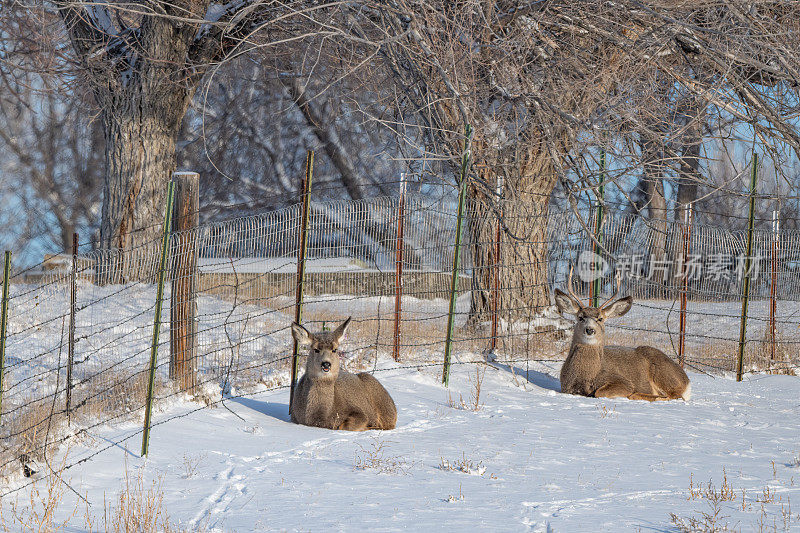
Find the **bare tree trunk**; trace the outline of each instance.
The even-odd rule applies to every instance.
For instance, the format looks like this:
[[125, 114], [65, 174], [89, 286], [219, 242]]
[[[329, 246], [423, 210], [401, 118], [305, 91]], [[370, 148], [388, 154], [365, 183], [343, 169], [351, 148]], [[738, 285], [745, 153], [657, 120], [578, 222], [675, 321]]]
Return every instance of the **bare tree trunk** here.
[[687, 205], [696, 200], [698, 192], [698, 185], [701, 180], [700, 167], [700, 153], [702, 142], [702, 133], [705, 116], [705, 109], [699, 103], [696, 97], [692, 97], [690, 102], [686, 107], [685, 116], [688, 121], [679, 162], [679, 177], [677, 187], [677, 203], [675, 217], [678, 222], [684, 222]]
[[110, 104], [103, 107], [103, 115], [106, 143], [106, 167], [102, 216], [100, 232], [100, 248], [122, 250], [122, 265], [117, 265], [121, 270], [114, 273], [112, 278], [117, 282], [139, 280], [151, 273], [152, 268], [136, 263], [135, 257], [147, 250], [157, 248], [163, 225], [167, 185], [175, 166], [175, 144], [184, 108], [172, 109], [154, 107], [151, 100], [144, 105], [140, 102], [124, 101], [119, 105]]
[[104, 113], [107, 146], [106, 155], [107, 172], [106, 170], [101, 231], [101, 245], [105, 248], [131, 249], [156, 239], [160, 232], [159, 224], [162, 220], [166, 186], [170, 176], [175, 167], [175, 138], [168, 127], [160, 127], [140, 115], [117, 119], [113, 111]]
[[99, 247], [106, 249], [121, 249], [122, 264], [116, 266], [112, 278], [116, 282], [141, 279], [153, 273], [152, 265], [137, 264], [137, 259], [151, 247], [156, 248], [163, 225], [167, 185], [176, 164], [176, 144], [182, 121], [199, 80], [198, 76], [191, 76], [186, 66], [187, 51], [194, 29], [187, 27], [177, 28], [166, 19], [152, 19], [146, 26], [147, 39], [142, 41], [139, 62], [127, 72], [104, 68], [94, 73], [94, 94], [102, 111], [101, 118], [106, 142], [104, 192]]
[[72, 239], [75, 228], [74, 224], [71, 221], [70, 223], [62, 225], [60, 229], [61, 241], [62, 248], [65, 253], [71, 253], [72, 247]]
[[671, 278], [668, 260], [667, 207], [663, 184], [664, 172], [664, 156], [663, 147], [658, 141], [648, 140], [642, 140], [642, 149], [644, 182], [647, 204], [647, 211], [650, 224], [650, 231], [652, 236], [649, 261], [649, 279], [655, 286], [653, 293], [649, 296], [661, 298], [666, 296], [666, 287], [669, 283]]
[[[556, 173], [548, 152], [535, 145], [528, 148], [527, 153], [512, 154], [507, 165], [495, 165], [494, 169], [506, 169], [503, 176], [506, 199], [503, 204], [500, 255], [500, 273], [501, 315], [510, 322], [530, 318], [531, 314], [550, 304], [548, 282], [548, 252], [547, 231], [549, 198], [556, 181]], [[469, 231], [473, 263], [473, 288], [469, 323], [476, 324], [490, 320], [492, 309], [493, 269], [497, 263], [495, 255], [496, 226], [497, 222], [496, 199], [485, 194], [484, 190], [473, 186], [470, 190], [471, 204]], [[481, 181], [488, 186], [496, 182], [496, 177], [486, 174]]]

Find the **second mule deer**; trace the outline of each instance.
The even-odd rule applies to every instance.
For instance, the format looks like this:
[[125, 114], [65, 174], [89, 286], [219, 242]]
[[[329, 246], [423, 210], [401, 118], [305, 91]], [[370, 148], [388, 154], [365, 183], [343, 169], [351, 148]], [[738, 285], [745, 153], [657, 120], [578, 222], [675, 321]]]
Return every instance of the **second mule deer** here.
[[560, 374], [561, 390], [565, 393], [587, 396], [613, 398], [620, 397], [649, 401], [679, 399], [689, 400], [691, 395], [691, 385], [688, 377], [681, 367], [660, 350], [650, 346], [640, 346], [635, 348], [616, 346], [605, 346], [605, 320], [621, 316], [632, 308], [633, 298], [629, 296], [615, 300], [619, 289], [619, 281], [616, 293], [600, 307], [589, 307], [582, 304], [580, 299], [572, 290], [572, 272], [571, 268], [567, 287], [569, 295], [556, 288], [555, 297], [558, 312], [574, 314], [578, 320], [573, 331], [571, 347]]
[[370, 429], [395, 429], [397, 416], [396, 407], [390, 395], [375, 377], [367, 373], [353, 374], [340, 369], [338, 350], [339, 344], [350, 322], [350, 317], [333, 331], [313, 334], [300, 325], [293, 323], [291, 327], [293, 336], [299, 345], [310, 346], [305, 373], [298, 382], [292, 401], [291, 421], [300, 424], [338, 430], [364, 431]]

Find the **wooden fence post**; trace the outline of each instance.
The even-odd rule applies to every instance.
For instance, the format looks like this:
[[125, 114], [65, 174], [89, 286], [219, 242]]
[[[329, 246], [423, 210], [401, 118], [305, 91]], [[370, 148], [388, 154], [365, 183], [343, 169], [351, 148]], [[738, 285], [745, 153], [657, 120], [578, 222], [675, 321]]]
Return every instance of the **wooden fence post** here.
[[6, 341], [8, 318], [8, 306], [10, 283], [10, 274], [11, 252], [6, 249], [5, 254], [3, 284], [2, 301], [0, 304], [0, 417], [2, 414], [2, 406], [4, 381]]
[[393, 357], [395, 361], [400, 361], [401, 332], [400, 331], [402, 311], [403, 263], [404, 233], [404, 218], [406, 187], [405, 173], [401, 173], [400, 182], [400, 190], [398, 202], [397, 221], [396, 259], [395, 300], [394, 333]]
[[146, 456], [148, 452], [150, 425], [157, 359], [157, 352], [160, 326], [166, 265], [170, 232], [172, 207], [174, 195], [174, 183], [170, 180], [168, 188], [168, 195], [162, 237], [161, 257], [159, 270], [156, 301], [155, 306], [155, 313], [149, 370], [148, 390], [146, 400], [141, 456]]
[[[308, 228], [310, 215], [310, 199], [314, 159], [314, 152], [309, 150], [307, 154], [305, 179], [304, 179], [302, 196], [303, 202], [299, 233], [299, 241], [296, 284], [295, 322], [301, 325], [304, 290], [305, 266]], [[290, 389], [289, 412], [291, 412], [298, 371], [298, 359], [299, 347], [297, 342], [293, 339], [293, 351], [291, 361], [291, 376]]]
[[172, 269], [170, 319], [170, 362], [169, 373], [170, 379], [178, 381], [180, 391], [193, 391], [196, 383], [196, 286], [198, 255], [197, 230], [199, 223], [199, 174], [195, 172], [176, 172], [172, 175], [175, 186], [174, 208], [172, 214], [172, 231], [175, 236], [175, 246]]
[[755, 199], [757, 180], [758, 154], [754, 152], [752, 164], [750, 192], [748, 236], [744, 272], [744, 281], [740, 329], [739, 348], [737, 364], [737, 381], [741, 381], [743, 373], [743, 361], [746, 339], [746, 325], [748, 313], [751, 260], [753, 240]]
[[449, 378], [451, 362], [452, 336], [453, 335], [458, 284], [458, 278], [460, 267], [461, 245], [461, 238], [464, 206], [470, 159], [472, 132], [471, 126], [467, 124], [464, 147], [464, 152], [462, 158], [460, 182], [455, 243], [449, 307], [442, 381], [445, 386], [449, 386]]
[[70, 309], [68, 339], [68, 352], [66, 394], [66, 411], [69, 423], [71, 412], [71, 396], [73, 385], [73, 370], [74, 360], [75, 338], [77, 302], [77, 274], [78, 264], [77, 259], [79, 240], [77, 233], [73, 233], [72, 260], [72, 266], [70, 274], [71, 293], [70, 300]]

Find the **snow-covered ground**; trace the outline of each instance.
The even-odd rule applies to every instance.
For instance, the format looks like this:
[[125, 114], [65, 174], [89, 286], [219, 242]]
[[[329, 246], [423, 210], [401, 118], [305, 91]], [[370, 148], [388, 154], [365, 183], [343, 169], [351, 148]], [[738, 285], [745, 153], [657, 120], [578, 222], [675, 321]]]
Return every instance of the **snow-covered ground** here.
[[[562, 395], [558, 391], [559, 360], [511, 368], [500, 362], [486, 369], [478, 410], [467, 409], [476, 381], [474, 365], [456, 365], [449, 390], [439, 384], [447, 301], [404, 298], [404, 338], [408, 343], [434, 341], [404, 352], [402, 369], [375, 347], [374, 319], [383, 321], [381, 335], [391, 330], [394, 298], [326, 295], [307, 299], [306, 318], [319, 321], [354, 315], [355, 322], [345, 346], [349, 362], [371, 363], [378, 352], [378, 375], [399, 407], [398, 429], [388, 432], [344, 433], [297, 426], [287, 420], [287, 389], [261, 390], [210, 409], [181, 398], [158, 403], [147, 460], [140, 458], [141, 411], [134, 412], [127, 422], [93, 428], [57, 451], [50, 464], [82, 462], [64, 473], [71, 486], [91, 503], [87, 511], [96, 524], [127, 478], [160, 479], [164, 505], [173, 522], [190, 531], [470, 529], [556, 531], [669, 531], [713, 513], [715, 523], [743, 531], [800, 530], [798, 494], [800, 481], [800, 378], [752, 374], [741, 384], [723, 375], [692, 374], [694, 397], [690, 402], [656, 403], [600, 400]], [[151, 285], [87, 286], [80, 287], [76, 355], [76, 379], [115, 379], [148, 364], [155, 290]], [[292, 298], [284, 297], [233, 307], [231, 300], [207, 294], [198, 298], [198, 343], [207, 377], [248, 362], [264, 364], [265, 383], [286, 383], [285, 366], [266, 364], [289, 351]], [[63, 391], [64, 315], [69, 303], [66, 287], [54, 286], [44, 294], [16, 285], [7, 355], [7, 406], [32, 398], [46, 399], [58, 385]], [[641, 301], [627, 315], [608, 325], [609, 338], [620, 335], [625, 343], [650, 342], [673, 355], [677, 343], [678, 307], [675, 302]], [[698, 357], [702, 346], [710, 346], [732, 361], [731, 343], [738, 337], [739, 303], [690, 303], [688, 360]], [[779, 301], [779, 336], [796, 340], [800, 303]], [[85, 530], [84, 503], [68, 489], [57, 515], [63, 520], [79, 506], [68, 531]], [[752, 302], [749, 340], [763, 338], [767, 302]], [[518, 334], [540, 326], [570, 327], [571, 323], [550, 313], [511, 329]], [[537, 347], [544, 359], [565, 352], [567, 339]], [[159, 372], [166, 377], [169, 333], [163, 325]], [[6, 511], [17, 501], [30, 502], [31, 486], [2, 499]], [[470, 295], [459, 297], [457, 328], [465, 322]], [[457, 343], [456, 362], [482, 359]], [[17, 477], [2, 489], [18, 488], [31, 480]], [[252, 374], [242, 373], [239, 383], [257, 383]], [[212, 401], [219, 398], [219, 383], [209, 390]], [[505, 353], [499, 359], [518, 359], [521, 354]]]
[[[499, 365], [486, 368], [477, 411], [462, 408], [460, 398], [470, 405], [476, 379], [474, 365], [456, 366], [449, 390], [440, 385], [436, 368], [392, 369], [389, 363], [377, 374], [394, 397], [399, 413], [396, 431], [349, 433], [293, 425], [287, 418], [287, 389], [260, 392], [248, 397], [227, 399], [224, 407], [197, 410], [197, 404], [176, 402], [158, 412], [152, 433], [149, 458], [140, 458], [139, 424], [129, 423], [95, 430], [69, 450], [68, 462], [75, 462], [116, 441], [120, 444], [65, 472], [65, 479], [90, 502], [89, 512], [97, 521], [126, 481], [141, 473], [146, 481], [160, 479], [164, 505], [173, 523], [187, 530], [226, 531], [490, 530], [495, 531], [675, 531], [671, 512], [685, 523], [716, 512], [714, 524], [744, 531], [800, 530], [800, 381], [797, 377], [753, 375], [740, 384], [728, 377], [693, 374], [693, 400], [657, 403], [575, 397], [558, 393], [558, 362], [523, 369]], [[67, 531], [85, 530], [84, 503], [67, 490], [57, 516], [64, 518], [77, 507], [79, 511]], [[7, 510], [13, 497], [27, 502], [29, 488], [3, 500]]]

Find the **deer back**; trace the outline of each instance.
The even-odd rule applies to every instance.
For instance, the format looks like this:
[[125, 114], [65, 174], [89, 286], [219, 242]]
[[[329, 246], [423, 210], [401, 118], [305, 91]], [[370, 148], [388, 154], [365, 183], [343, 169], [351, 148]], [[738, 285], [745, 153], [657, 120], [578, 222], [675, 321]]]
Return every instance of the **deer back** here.
[[348, 372], [341, 372], [335, 384], [334, 412], [341, 417], [345, 417], [353, 411], [360, 411], [366, 415], [368, 427], [378, 429], [394, 429], [396, 422], [397, 414], [394, 402], [389, 394], [376, 378], [367, 373], [352, 374]]
[[604, 357], [607, 366], [617, 369], [627, 369], [627, 374], [623, 374], [632, 381], [638, 390], [645, 391], [652, 388], [653, 394], [668, 397], [672, 399], [683, 398], [688, 400], [691, 392], [689, 387], [690, 381], [684, 370], [672, 359], [659, 349], [649, 346], [641, 346], [633, 348], [610, 346], [604, 349]]
[[651, 381], [651, 361], [638, 352], [636, 348], [617, 346], [605, 346], [603, 349], [603, 368], [604, 374], [611, 376], [620, 376], [624, 378], [632, 384], [636, 391], [644, 393], [651, 393], [652, 386]]

